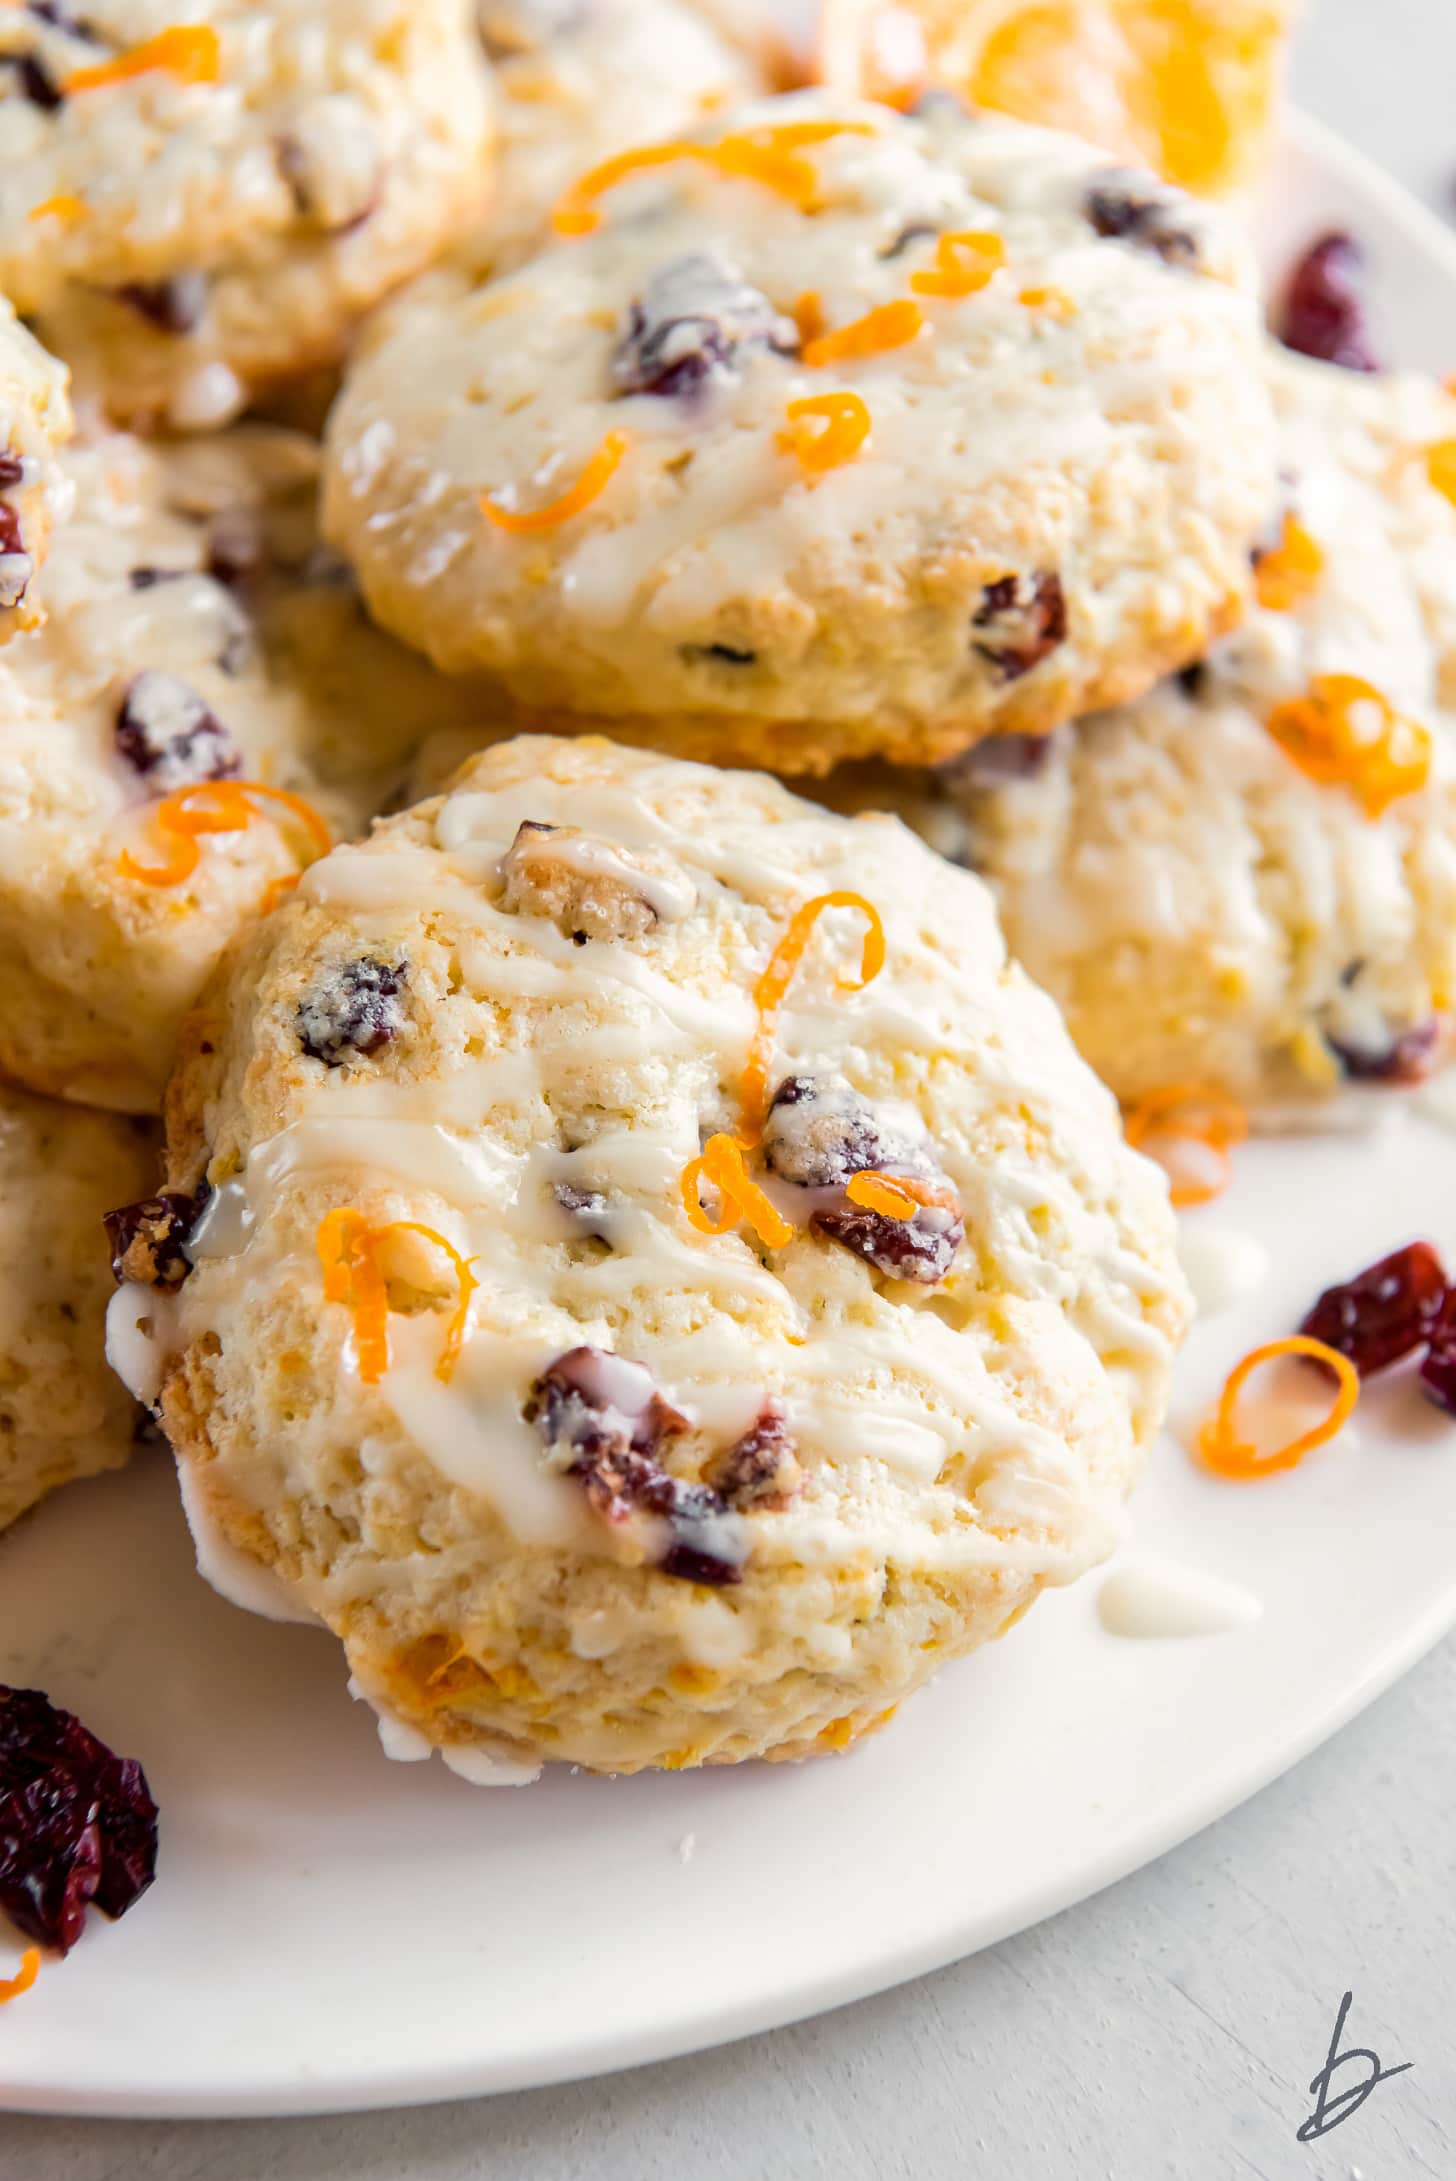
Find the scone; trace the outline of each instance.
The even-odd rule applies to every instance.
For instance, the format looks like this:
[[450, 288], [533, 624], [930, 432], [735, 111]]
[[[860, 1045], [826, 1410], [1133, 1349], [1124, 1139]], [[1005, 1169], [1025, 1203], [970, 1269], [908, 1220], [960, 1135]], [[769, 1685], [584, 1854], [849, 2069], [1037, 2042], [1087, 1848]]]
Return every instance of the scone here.
[[467, 1772], [558, 1759], [616, 1772], [841, 1747], [949, 1658], [1004, 1629], [1036, 1596], [1106, 1553], [1163, 1401], [1185, 1310], [1163, 1178], [1122, 1144], [1112, 1099], [1075, 1057], [1053, 1006], [1006, 959], [987, 892], [945, 868], [894, 819], [839, 820], [759, 777], [688, 766], [597, 741], [523, 738], [473, 760], [451, 788], [314, 866], [288, 904], [250, 937], [198, 1010], [169, 1100], [171, 1233], [194, 1267], [169, 1299], [139, 1282], [118, 1292], [112, 1321], [136, 1330], [134, 1384], [161, 1399], [195, 1512], [342, 1637], [356, 1683], [399, 1731], [441, 1746]]
[[1116, 156], [1147, 166], [1186, 188], [1218, 195], [1249, 180], [1264, 152], [1277, 103], [1295, 0], [894, 0], [819, 0], [816, 60], [824, 81], [871, 96], [896, 96], [920, 80], [948, 85], [979, 106], [1082, 135]]
[[0, 8], [0, 287], [74, 369], [78, 390], [100, 395], [115, 416], [197, 429], [225, 422], [259, 384], [335, 360], [355, 323], [389, 288], [418, 269], [485, 202], [490, 158], [487, 74], [467, 0], [197, 0], [93, 0], [81, 11], [36, 3]]
[[578, 175], [611, 155], [657, 136], [670, 137], [757, 88], [752, 69], [680, 0], [479, 0], [481, 31], [493, 65], [498, 156], [486, 218], [451, 248], [446, 265], [476, 280], [518, 262], [546, 237], [552, 206]]
[[72, 427], [65, 371], [16, 320], [12, 308], [0, 296], [0, 643], [40, 619], [36, 581], [57, 516], [63, 511], [66, 495], [57, 456]]
[[307, 440], [245, 426], [166, 450], [118, 434], [60, 458], [74, 512], [58, 531], [45, 573], [47, 620], [0, 649], [0, 941], [6, 966], [0, 1021], [0, 1068], [32, 1088], [85, 1102], [144, 1112], [158, 1107], [180, 1021], [234, 929], [295, 877], [303, 860], [366, 822], [395, 788], [417, 738], [458, 715], [466, 695], [371, 626], [337, 558], [319, 549], [314, 524], [318, 452]]
[[1281, 420], [1284, 497], [1257, 568], [1264, 605], [1195, 672], [1134, 705], [1080, 723], [1047, 743], [995, 745], [939, 777], [888, 776], [860, 785], [858, 797], [899, 809], [947, 852], [973, 864], [996, 891], [1011, 949], [1060, 1002], [1081, 1051], [1126, 1101], [1186, 1080], [1217, 1084], [1254, 1107], [1319, 1097], [1350, 1081], [1403, 1084], [1429, 1071], [1444, 1055], [1456, 980], [1456, 723], [1456, 525], [1456, 400], [1414, 374], [1377, 380], [1285, 358], [1272, 366]]
[[1239, 618], [1249, 581], [1248, 546], [1273, 494], [1272, 426], [1240, 247], [1209, 210], [1066, 139], [938, 102], [921, 118], [809, 96], [754, 104], [684, 142], [606, 163], [557, 204], [558, 241], [503, 280], [401, 309], [352, 366], [329, 426], [325, 518], [380, 620], [453, 672], [487, 669], [529, 713], [570, 715], [678, 752], [814, 772], [852, 755], [935, 761], [994, 731], [1044, 732], [1086, 706], [1134, 695]]
[[136, 1403], [105, 1364], [105, 1315], [112, 1289], [103, 1216], [114, 1207], [145, 1195], [155, 1182], [158, 1131], [152, 1123], [42, 1101], [0, 1082], [0, 1532], [58, 1485], [123, 1465], [131, 1451], [139, 1418]]

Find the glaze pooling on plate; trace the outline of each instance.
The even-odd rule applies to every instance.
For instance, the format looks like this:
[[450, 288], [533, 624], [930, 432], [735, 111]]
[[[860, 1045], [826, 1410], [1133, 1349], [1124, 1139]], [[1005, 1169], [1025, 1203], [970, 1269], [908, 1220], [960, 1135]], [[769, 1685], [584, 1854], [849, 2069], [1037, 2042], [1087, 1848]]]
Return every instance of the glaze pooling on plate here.
[[[452, 789], [316, 864], [203, 1006], [172, 1098], [172, 1189], [240, 1193], [161, 1312], [134, 1370], [162, 1369], [167, 1427], [213, 1524], [342, 1635], [359, 1686], [427, 1739], [453, 1750], [622, 1770], [842, 1747], [926, 1676], [1110, 1549], [1187, 1313], [1161, 1176], [1122, 1146], [1111, 1101], [1071, 1054], [1051, 1008], [1006, 961], [983, 889], [953, 879], [897, 824], [832, 819], [757, 776], [716, 773], [590, 741], [522, 740], [475, 760]], [[357, 1021], [348, 1057], [307, 1044], [317, 1007], [369, 959], [393, 965], [400, 1014]], [[760, 1022], [753, 994], [797, 909], [826, 896], [776, 1021], [757, 1120], [744, 1071]], [[855, 991], [866, 903], [885, 917], [886, 967]], [[687, 1178], [701, 1149], [739, 1137], [738, 1181]], [[877, 1208], [901, 1176], [909, 1218]]]

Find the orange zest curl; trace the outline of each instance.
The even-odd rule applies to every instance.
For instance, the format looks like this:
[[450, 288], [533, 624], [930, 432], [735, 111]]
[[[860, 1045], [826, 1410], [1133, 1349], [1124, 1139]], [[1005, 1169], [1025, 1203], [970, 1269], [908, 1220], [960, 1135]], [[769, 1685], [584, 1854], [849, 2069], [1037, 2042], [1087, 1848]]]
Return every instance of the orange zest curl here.
[[83, 198], [71, 192], [63, 192], [52, 196], [31, 207], [27, 215], [28, 220], [35, 221], [47, 218], [56, 218], [67, 226], [75, 225], [86, 217], [87, 208]]
[[60, 88], [68, 95], [123, 82], [153, 71], [165, 71], [186, 84], [218, 82], [220, 71], [220, 50], [217, 32], [207, 24], [175, 25], [141, 44], [100, 63], [77, 70], [63, 81]]
[[853, 1203], [901, 1222], [911, 1222], [920, 1208], [935, 1207], [959, 1212], [959, 1201], [950, 1189], [913, 1177], [868, 1170], [853, 1174], [846, 1184], [846, 1194]]
[[1285, 513], [1279, 545], [1260, 555], [1256, 561], [1254, 579], [1256, 596], [1261, 607], [1275, 611], [1291, 611], [1314, 591], [1325, 566], [1324, 554], [1315, 539], [1293, 514]]
[[[1317, 1339], [1302, 1334], [1281, 1338], [1253, 1350], [1229, 1373], [1214, 1413], [1198, 1433], [1197, 1453], [1204, 1466], [1222, 1478], [1244, 1482], [1296, 1467], [1305, 1455], [1337, 1434], [1356, 1407], [1360, 1389], [1359, 1373], [1348, 1358]], [[1271, 1453], [1262, 1456], [1253, 1445], [1236, 1437], [1236, 1406], [1243, 1387], [1252, 1372], [1265, 1363], [1287, 1356], [1311, 1357], [1333, 1372], [1338, 1383], [1333, 1405], [1323, 1421]]]
[[245, 831], [261, 814], [252, 798], [264, 798], [279, 805], [301, 823], [318, 855], [327, 853], [333, 842], [328, 826], [318, 812], [300, 796], [261, 782], [244, 780], [222, 780], [196, 783], [163, 798], [150, 815], [169, 852], [167, 862], [153, 866], [140, 864], [124, 849], [117, 862], [122, 875], [148, 885], [171, 887], [192, 877], [200, 860], [199, 836]]
[[[681, 1196], [690, 1221], [698, 1231], [713, 1235], [725, 1233], [741, 1219], [748, 1222], [768, 1247], [779, 1248], [791, 1241], [795, 1230], [747, 1173], [743, 1145], [730, 1135], [719, 1133], [710, 1137], [700, 1157], [683, 1169]], [[705, 1179], [717, 1189], [722, 1206], [716, 1222], [703, 1211], [699, 1196], [700, 1183]]]
[[18, 1973], [13, 1978], [0, 1978], [0, 2007], [21, 1996], [35, 1984], [41, 1964], [40, 1950], [32, 1945], [23, 1952]]
[[270, 881], [259, 901], [258, 912], [260, 916], [268, 916], [283, 898], [298, 887], [300, 874], [293, 873], [279, 876]]
[[801, 348], [807, 348], [823, 336], [826, 328], [821, 299], [817, 291], [806, 291], [797, 298], [790, 313], [798, 330]]
[[835, 891], [809, 899], [799, 907], [757, 981], [752, 998], [759, 1019], [739, 1089], [744, 1118], [738, 1139], [749, 1149], [760, 1139], [767, 1109], [769, 1066], [777, 1023], [790, 984], [821, 914], [830, 907], [854, 908], [866, 918], [868, 927], [863, 943], [859, 978], [841, 979], [837, 989], [847, 992], [864, 988], [878, 975], [884, 964], [886, 949], [882, 919], [873, 904], [855, 891]]
[[1130, 1147], [1141, 1150], [1152, 1138], [1198, 1141], [1219, 1156], [1220, 1177], [1210, 1184], [1173, 1182], [1170, 1194], [1174, 1207], [1186, 1208], [1210, 1201], [1226, 1188], [1232, 1174], [1231, 1148], [1244, 1140], [1248, 1132], [1247, 1114], [1235, 1100], [1219, 1089], [1191, 1081], [1165, 1085], [1145, 1095], [1125, 1114], [1124, 1134]]
[[853, 461], [867, 442], [871, 428], [871, 413], [861, 397], [847, 390], [824, 395], [797, 399], [787, 405], [786, 413], [791, 429], [778, 433], [778, 446], [796, 455], [807, 474], [818, 475]]
[[575, 484], [557, 498], [533, 510], [506, 509], [488, 494], [481, 495], [480, 506], [483, 514], [500, 529], [517, 535], [555, 527], [580, 513], [603, 493], [631, 444], [631, 434], [619, 429], [609, 431], [587, 462]]
[[945, 298], [961, 298], [984, 288], [1006, 261], [1003, 239], [994, 232], [969, 230], [944, 233], [938, 237], [935, 265], [911, 274], [910, 286], [916, 293]]
[[860, 317], [809, 341], [802, 350], [802, 361], [808, 368], [819, 368], [832, 363], [866, 358], [904, 346], [916, 337], [925, 322], [919, 304], [905, 297], [875, 308]]
[[[1347, 785], [1370, 820], [1378, 819], [1395, 799], [1423, 788], [1429, 775], [1432, 753], [1431, 737], [1424, 727], [1397, 711], [1369, 681], [1349, 674], [1316, 674], [1306, 695], [1276, 705], [1265, 722], [1268, 732], [1301, 771], [1316, 782]], [[1374, 713], [1374, 732], [1362, 732], [1356, 712]]]
[[1426, 466], [1428, 478], [1432, 486], [1456, 504], [1456, 438], [1434, 443], [1426, 449]]
[[316, 1231], [316, 1249], [323, 1272], [325, 1300], [344, 1304], [351, 1312], [360, 1381], [367, 1385], [377, 1384], [388, 1367], [388, 1290], [378, 1253], [391, 1235], [403, 1232], [417, 1233], [445, 1253], [457, 1277], [457, 1303], [448, 1323], [435, 1374], [443, 1383], [450, 1380], [462, 1349], [471, 1297], [478, 1286], [470, 1265], [441, 1233], [427, 1225], [407, 1220], [374, 1226], [355, 1207], [342, 1207], [327, 1213]]
[[727, 176], [753, 180], [783, 196], [803, 212], [813, 211], [818, 205], [818, 177], [812, 163], [796, 155], [802, 149], [841, 134], [873, 134], [869, 124], [808, 120], [726, 135], [715, 144], [676, 139], [620, 152], [589, 170], [565, 191], [552, 211], [552, 226], [558, 234], [575, 237], [594, 232], [602, 220], [597, 199], [637, 173], [684, 161], [708, 166]]

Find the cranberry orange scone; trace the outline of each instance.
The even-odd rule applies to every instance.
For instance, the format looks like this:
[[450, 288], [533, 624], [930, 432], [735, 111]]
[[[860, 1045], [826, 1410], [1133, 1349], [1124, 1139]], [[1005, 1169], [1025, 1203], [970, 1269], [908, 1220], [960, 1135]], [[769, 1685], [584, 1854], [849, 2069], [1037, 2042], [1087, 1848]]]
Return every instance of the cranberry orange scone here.
[[489, 178], [487, 77], [468, 0], [92, 0], [81, 10], [23, 0], [0, 10], [0, 287], [116, 415], [198, 428], [226, 421], [256, 385], [335, 360], [356, 320], [391, 287], [418, 269], [482, 205]]
[[116, 1321], [146, 1322], [136, 1383], [156, 1386], [197, 1518], [337, 1631], [363, 1694], [470, 1771], [559, 1759], [619, 1771], [840, 1747], [950, 1657], [1003, 1630], [1038, 1594], [1104, 1555], [1162, 1405], [1185, 1310], [1163, 1180], [1122, 1144], [1112, 1100], [1074, 1055], [1053, 1007], [1006, 959], [988, 896], [889, 819], [845, 820], [805, 805], [762, 776], [715, 772], [588, 739], [520, 738], [475, 758], [450, 789], [313, 866], [294, 897], [247, 940], [196, 1015], [170, 1099], [169, 1186], [191, 1271], [170, 1301], [141, 1284], [117, 1294]]
[[0, 643], [41, 618], [34, 580], [67, 495], [57, 459], [59, 446], [69, 437], [72, 423], [65, 371], [16, 320], [10, 306], [0, 296]]
[[122, 1465], [133, 1445], [138, 1417], [135, 1403], [105, 1364], [105, 1314], [111, 1290], [103, 1215], [154, 1186], [157, 1129], [150, 1123], [56, 1104], [0, 1084], [0, 1531], [58, 1485]]
[[1126, 1100], [1191, 1080], [1219, 1085], [1251, 1105], [1320, 1096], [1349, 1081], [1401, 1084], [1428, 1072], [1442, 1058], [1456, 989], [1456, 720], [1456, 542], [1456, 400], [1416, 376], [1374, 379], [1287, 359], [1274, 364], [1286, 497], [1257, 561], [1260, 607], [1247, 627], [1215, 648], [1206, 664], [1133, 706], [1086, 720], [1046, 744], [1006, 743], [935, 776], [882, 776], [870, 792], [989, 879], [1015, 953], [1060, 1002], [1082, 1052]]
[[1272, 430], [1240, 250], [1208, 211], [1070, 140], [937, 103], [921, 117], [811, 97], [757, 103], [696, 136], [607, 161], [557, 204], [558, 241], [514, 273], [467, 294], [425, 295], [355, 362], [330, 423], [325, 519], [380, 619], [451, 671], [489, 669], [527, 710], [560, 710], [679, 752], [815, 772], [854, 754], [935, 760], [994, 730], [1045, 731], [1088, 704], [1136, 694], [1241, 614], [1250, 544], [1273, 489]]
[[0, 1067], [31, 1087], [86, 1102], [144, 1111], [158, 1107], [180, 1021], [232, 932], [335, 834], [359, 829], [394, 789], [419, 735], [460, 715], [465, 694], [371, 626], [339, 562], [319, 549], [314, 528], [317, 449], [294, 435], [245, 427], [163, 450], [120, 435], [61, 456], [75, 509], [57, 534], [46, 570], [47, 621], [0, 649], [0, 941], [6, 961]]

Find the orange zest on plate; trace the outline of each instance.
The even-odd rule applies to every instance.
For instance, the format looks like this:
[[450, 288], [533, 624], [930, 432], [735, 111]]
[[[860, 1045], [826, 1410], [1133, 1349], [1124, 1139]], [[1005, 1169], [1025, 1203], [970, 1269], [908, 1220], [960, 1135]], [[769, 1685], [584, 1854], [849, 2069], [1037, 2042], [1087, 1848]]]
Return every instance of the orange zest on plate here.
[[[741, 1219], [746, 1220], [768, 1247], [781, 1247], [791, 1240], [795, 1230], [748, 1174], [742, 1143], [724, 1132], [710, 1137], [701, 1155], [684, 1169], [681, 1182], [684, 1207], [693, 1226], [701, 1232], [713, 1235], [725, 1233]], [[718, 1190], [721, 1208], [716, 1222], [703, 1211], [699, 1195], [700, 1184], [705, 1179]]]
[[341, 1207], [326, 1214], [316, 1231], [316, 1248], [324, 1279], [325, 1300], [344, 1304], [351, 1312], [360, 1381], [367, 1385], [377, 1384], [388, 1367], [388, 1289], [378, 1254], [391, 1235], [406, 1232], [418, 1234], [444, 1253], [456, 1275], [457, 1297], [434, 1373], [443, 1382], [449, 1382], [463, 1345], [471, 1297], [478, 1287], [471, 1265], [440, 1232], [423, 1223], [401, 1220], [374, 1226], [354, 1207]]
[[853, 1174], [846, 1184], [846, 1194], [851, 1202], [901, 1222], [910, 1222], [921, 1208], [934, 1207], [960, 1212], [959, 1201], [951, 1190], [915, 1177], [868, 1170]]
[[586, 172], [559, 197], [551, 217], [553, 229], [563, 236], [581, 236], [592, 232], [601, 224], [600, 197], [633, 175], [683, 161], [709, 166], [726, 175], [755, 181], [786, 197], [802, 211], [814, 210], [818, 201], [818, 177], [812, 163], [796, 155], [800, 150], [841, 134], [873, 134], [870, 124], [807, 120], [727, 135], [715, 143], [676, 139], [619, 152]]
[[83, 198], [71, 192], [60, 192], [31, 207], [27, 215], [28, 220], [37, 221], [46, 218], [55, 218], [67, 226], [77, 224], [86, 217], [87, 208]]
[[1397, 798], [1421, 789], [1428, 779], [1432, 754], [1431, 736], [1423, 726], [1397, 711], [1372, 683], [1347, 673], [1315, 675], [1305, 696], [1288, 699], [1273, 708], [1265, 723], [1267, 731], [1306, 776], [1324, 784], [1346, 784], [1370, 820], [1378, 819]]
[[486, 493], [480, 497], [481, 512], [496, 526], [515, 535], [553, 528], [583, 511], [604, 491], [631, 445], [631, 434], [617, 428], [608, 432], [587, 462], [573, 486], [553, 500], [533, 510], [506, 509]]
[[840, 979], [839, 991], [860, 990], [878, 975], [884, 964], [886, 951], [883, 924], [878, 910], [862, 895], [849, 891], [835, 891], [814, 897], [799, 906], [756, 983], [752, 997], [759, 1020], [741, 1081], [740, 1100], [744, 1117], [739, 1139], [748, 1148], [759, 1141], [767, 1111], [769, 1063], [778, 1019], [791, 982], [821, 914], [830, 907], [852, 908], [867, 919], [858, 979]]
[[175, 25], [125, 52], [72, 73], [60, 86], [67, 95], [128, 81], [151, 71], [165, 71], [186, 84], [217, 82], [220, 72], [220, 47], [216, 31], [206, 24]]
[[802, 353], [802, 361], [808, 368], [820, 368], [828, 364], [871, 357], [903, 346], [914, 340], [926, 321], [918, 304], [906, 297], [874, 308], [860, 317], [807, 342]]
[[200, 860], [200, 836], [244, 831], [262, 815], [253, 799], [261, 797], [279, 805], [302, 825], [318, 855], [326, 854], [333, 842], [326, 822], [302, 797], [259, 781], [222, 780], [195, 783], [160, 800], [150, 817], [170, 853], [166, 862], [155, 866], [142, 865], [125, 849], [117, 861], [123, 875], [148, 885], [171, 887], [193, 876]]
[[1217, 1155], [1220, 1163], [1219, 1179], [1207, 1184], [1173, 1182], [1170, 1194], [1174, 1207], [1186, 1208], [1210, 1201], [1225, 1189], [1232, 1174], [1231, 1149], [1247, 1137], [1248, 1118], [1241, 1104], [1218, 1088], [1194, 1082], [1181, 1082], [1159, 1087], [1137, 1100], [1124, 1116], [1125, 1139], [1133, 1149], [1143, 1149], [1151, 1139], [1162, 1138], [1200, 1142]]
[[1317, 542], [1295, 515], [1285, 513], [1279, 545], [1260, 555], [1255, 564], [1254, 584], [1258, 604], [1269, 610], [1290, 611], [1313, 592], [1324, 569], [1325, 557]]
[[23, 1952], [18, 1973], [13, 1978], [0, 1978], [0, 2007], [29, 1991], [36, 1981], [41, 1963], [40, 1950], [32, 1945]]
[[[1360, 1389], [1360, 1377], [1351, 1360], [1326, 1344], [1307, 1335], [1291, 1335], [1260, 1346], [1246, 1355], [1228, 1376], [1214, 1413], [1198, 1433], [1197, 1452], [1202, 1465], [1222, 1478], [1245, 1482], [1296, 1467], [1306, 1454], [1333, 1437], [1343, 1426], [1356, 1406]], [[1251, 1374], [1262, 1365], [1290, 1355], [1314, 1359], [1336, 1375], [1337, 1389], [1330, 1411], [1320, 1423], [1266, 1455], [1237, 1437], [1236, 1409], [1240, 1393]]]
[[934, 265], [911, 274], [910, 286], [916, 293], [945, 298], [961, 298], [984, 288], [1005, 262], [1004, 244], [998, 234], [988, 231], [967, 230], [943, 233], [938, 238]]
[[852, 461], [866, 444], [871, 430], [871, 413], [861, 397], [847, 390], [829, 394], [797, 399], [787, 405], [786, 414], [791, 428], [777, 434], [779, 447], [796, 455], [805, 471], [816, 476]]

